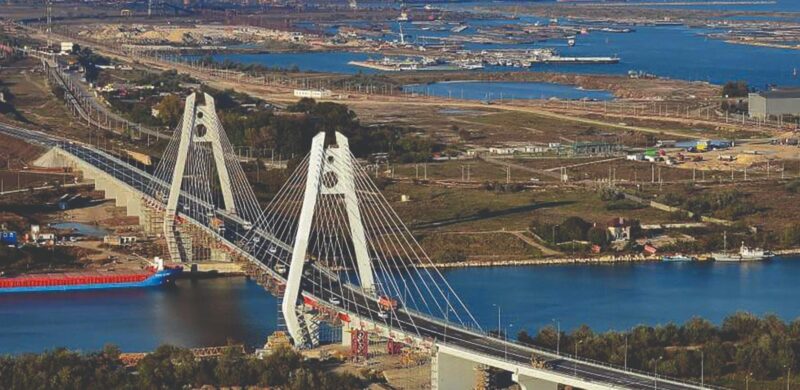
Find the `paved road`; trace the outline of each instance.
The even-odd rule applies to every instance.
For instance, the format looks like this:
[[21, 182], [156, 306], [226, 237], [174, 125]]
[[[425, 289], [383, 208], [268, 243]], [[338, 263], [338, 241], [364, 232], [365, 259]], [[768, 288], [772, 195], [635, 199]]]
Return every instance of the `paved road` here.
[[[338, 277], [320, 269], [313, 263], [306, 265], [315, 269], [315, 278], [303, 278], [302, 293], [316, 299], [319, 303], [390, 328], [398, 329], [438, 343], [464, 349], [499, 360], [509, 361], [528, 367], [534, 354], [553, 361], [551, 370], [566, 376], [574, 376], [586, 381], [596, 382], [615, 387], [631, 389], [699, 389], [698, 385], [684, 384], [665, 379], [656, 380], [648, 376], [566, 357], [559, 357], [549, 352], [530, 348], [513, 342], [508, 342], [482, 334], [477, 330], [472, 330], [402, 308], [391, 312], [389, 318], [383, 319], [378, 315], [382, 310], [374, 299], [353, 286], [341, 284]], [[152, 181], [151, 175], [108, 154], [89, 146], [39, 132], [0, 124], [0, 131], [45, 146], [59, 146], [68, 152], [142, 192], [146, 192]], [[286, 265], [290, 245], [279, 243], [275, 252], [256, 251], [252, 248], [247, 248], [250, 253], [267, 253], [264, 258], [258, 259], [273, 271], [278, 263]], [[226, 221], [226, 237], [234, 243], [250, 229], [243, 226], [246, 222], [227, 216]], [[208, 221], [207, 212], [201, 211], [210, 207], [194, 199], [182, 198], [189, 207], [189, 216], [207, 227]], [[341, 302], [338, 306], [329, 303], [331, 297], [338, 297]], [[272, 237], [263, 233], [262, 245], [266, 245]]]

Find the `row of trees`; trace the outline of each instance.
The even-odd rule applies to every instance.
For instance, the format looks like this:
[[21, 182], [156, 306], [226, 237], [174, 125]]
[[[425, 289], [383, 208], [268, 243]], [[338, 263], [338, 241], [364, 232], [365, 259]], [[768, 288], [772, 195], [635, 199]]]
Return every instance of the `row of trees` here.
[[209, 67], [213, 66], [217, 68], [235, 70], [241, 71], [247, 73], [257, 73], [280, 72], [299, 73], [300, 69], [296, 64], [288, 67], [274, 66], [271, 67], [267, 65], [254, 63], [244, 63], [227, 59], [220, 61], [216, 61], [212, 55], [205, 55], [198, 58], [197, 62], [202, 65]]
[[355, 113], [345, 105], [331, 102], [317, 102], [312, 99], [304, 98], [286, 108], [289, 114], [278, 114], [268, 110], [256, 110], [252, 112], [238, 112], [234, 109], [226, 110], [217, 103], [220, 117], [232, 143], [260, 148], [280, 150], [284, 155], [305, 155], [312, 139], [319, 132], [340, 132], [349, 138], [350, 148], [356, 156], [365, 157], [372, 153], [381, 152], [389, 153], [395, 161], [406, 162], [419, 162], [429, 160], [434, 148], [433, 143], [427, 138], [410, 134], [399, 128], [391, 126], [365, 126], [360, 123]]
[[[610, 331], [605, 333], [595, 333], [585, 325], [569, 333], [562, 333], [560, 337], [560, 350], [572, 352], [577, 342], [579, 357], [603, 361], [622, 366], [626, 363], [629, 368], [643, 370], [680, 378], [699, 378], [702, 364], [706, 380], [713, 379], [719, 381], [751, 372], [754, 379], [773, 380], [786, 377], [788, 369], [796, 373], [800, 367], [797, 357], [800, 352], [800, 320], [785, 322], [772, 314], [761, 318], [742, 312], [726, 317], [719, 327], [704, 319], [694, 318], [681, 325], [671, 324], [653, 327], [638, 326], [627, 332]], [[555, 327], [547, 326], [533, 336], [523, 330], [518, 335], [518, 341], [525, 343], [555, 350], [559, 339]]]
[[[216, 90], [203, 85], [202, 90], [214, 96], [217, 112], [233, 145], [247, 145], [255, 149], [269, 149], [280, 150], [283, 156], [305, 155], [312, 139], [317, 133], [339, 131], [348, 136], [351, 150], [359, 157], [365, 157], [373, 153], [388, 153], [394, 161], [406, 163], [428, 161], [438, 147], [429, 138], [416, 135], [407, 130], [394, 126], [365, 126], [360, 123], [356, 114], [345, 105], [331, 102], [319, 102], [309, 98], [302, 99], [291, 105], [283, 112], [274, 112], [263, 100], [232, 90]], [[144, 91], [126, 91], [126, 99], [119, 99], [110, 95], [109, 99], [117, 110], [126, 114], [132, 121], [150, 126], [162, 126], [174, 128], [182, 117], [183, 103], [181, 93], [184, 89], [181, 84], [195, 81], [172, 70], [159, 73], [145, 73], [133, 82], [138, 85], [153, 85], [155, 89]], [[158, 117], [151, 116], [151, 107], [158, 111]], [[154, 102], [158, 95], [164, 95]]]
[[594, 224], [576, 216], [572, 216], [558, 223], [536, 219], [530, 223], [529, 228], [532, 231], [545, 241], [553, 245], [557, 245], [564, 242], [581, 241], [586, 241], [600, 246], [605, 248], [609, 243], [609, 238], [607, 229], [601, 224]]
[[703, 189], [690, 188], [688, 194], [684, 196], [674, 193], [668, 193], [662, 198], [662, 202], [667, 204], [685, 209], [699, 215], [712, 215], [719, 218], [734, 220], [756, 213], [758, 210], [755, 204], [748, 199], [747, 195], [735, 190], [729, 190], [718, 192], [703, 192]]
[[73, 53], [76, 57], [78, 62], [84, 70], [84, 76], [87, 82], [93, 83], [97, 80], [100, 73], [97, 65], [106, 65], [110, 64], [110, 60], [107, 58], [95, 53], [88, 47], [81, 48], [78, 44], [73, 45]]
[[723, 97], [728, 97], [732, 98], [737, 97], [747, 97], [750, 89], [746, 81], [739, 80], [741, 81], [728, 81], [723, 87], [721, 93]]
[[[382, 91], [398, 91], [402, 88], [388, 76], [381, 74], [366, 74], [359, 71], [356, 73], [345, 77], [327, 78], [316, 80], [329, 88], [333, 88], [349, 90]], [[296, 65], [284, 66], [269, 66], [264, 64], [252, 63], [244, 63], [225, 59], [221, 61], [216, 61], [212, 55], [205, 55], [197, 59], [198, 63], [205, 66], [240, 71], [248, 74], [255, 75], [277, 73], [289, 74], [290, 73], [296, 74], [301, 72], [300, 68]], [[315, 72], [306, 70], [304, 73], [313, 73]]]
[[302, 355], [287, 348], [279, 349], [262, 360], [244, 354], [236, 348], [229, 348], [217, 359], [197, 359], [189, 350], [172, 346], [162, 346], [144, 358], [133, 368], [126, 367], [120, 359], [120, 350], [113, 346], [107, 346], [102, 351], [84, 354], [58, 349], [40, 354], [0, 357], [0, 389], [165, 389], [198, 388], [207, 385], [218, 387], [246, 386], [257, 386], [263, 388], [340, 390], [364, 388], [367, 384], [353, 375], [330, 373], [319, 360], [305, 360]]

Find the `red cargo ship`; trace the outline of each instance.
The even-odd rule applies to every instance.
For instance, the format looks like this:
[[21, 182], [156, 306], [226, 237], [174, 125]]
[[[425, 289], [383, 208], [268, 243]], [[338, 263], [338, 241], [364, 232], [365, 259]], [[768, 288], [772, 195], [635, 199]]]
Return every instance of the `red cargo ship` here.
[[9, 278], [0, 278], [0, 293], [21, 292], [34, 292], [121, 288], [157, 286], [173, 282], [182, 271], [182, 267], [164, 267], [161, 260], [157, 258], [156, 265], [141, 271], [121, 272], [105, 272], [97, 271], [73, 273], [57, 273], [35, 274]]

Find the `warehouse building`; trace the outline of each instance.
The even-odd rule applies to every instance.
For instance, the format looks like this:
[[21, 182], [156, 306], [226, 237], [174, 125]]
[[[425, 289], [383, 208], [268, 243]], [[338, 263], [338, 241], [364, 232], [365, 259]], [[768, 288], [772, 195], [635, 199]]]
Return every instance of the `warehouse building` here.
[[319, 99], [322, 98], [330, 98], [332, 95], [332, 91], [325, 89], [294, 89], [294, 97]]
[[764, 118], [782, 116], [787, 115], [800, 116], [800, 88], [782, 88], [763, 92], [750, 93], [748, 97], [748, 104], [749, 116], [753, 118]]

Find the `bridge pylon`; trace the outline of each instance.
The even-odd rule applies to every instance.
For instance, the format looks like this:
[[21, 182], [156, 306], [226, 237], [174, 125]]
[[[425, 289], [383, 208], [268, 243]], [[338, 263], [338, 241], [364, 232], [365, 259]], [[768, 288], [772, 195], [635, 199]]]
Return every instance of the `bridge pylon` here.
[[171, 261], [194, 261], [194, 254], [208, 252], [207, 244], [202, 244], [180, 226], [188, 219], [224, 236], [228, 227], [228, 236], [244, 235], [261, 211], [251, 187], [216, 112], [214, 98], [205, 92], [202, 96], [192, 92], [186, 99], [182, 119], [176, 128], [157, 168], [148, 192], [164, 210], [163, 229]]
[[318, 336], [308, 334], [309, 324], [304, 320], [302, 311], [298, 312], [298, 301], [305, 264], [310, 261], [309, 244], [313, 222], [320, 222], [320, 213], [333, 213], [320, 203], [322, 197], [338, 198], [344, 207], [343, 219], [347, 221], [346, 225], [355, 258], [362, 291], [368, 294], [375, 294], [375, 280], [356, 190], [356, 173], [347, 138], [339, 132], [334, 133], [335, 143], [325, 146], [326, 134], [322, 132], [314, 136], [308, 160], [308, 168], [301, 208], [289, 265], [286, 287], [282, 303], [282, 310], [286, 320], [287, 329], [296, 342], [301, 340], [306, 343], [318, 340]]

